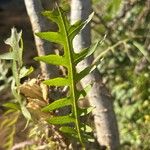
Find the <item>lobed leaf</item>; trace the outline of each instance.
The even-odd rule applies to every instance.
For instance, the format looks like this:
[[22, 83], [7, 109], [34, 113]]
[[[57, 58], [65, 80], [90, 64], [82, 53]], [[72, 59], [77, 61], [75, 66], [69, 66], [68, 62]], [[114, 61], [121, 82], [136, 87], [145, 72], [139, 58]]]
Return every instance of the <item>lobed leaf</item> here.
[[15, 59], [18, 63], [19, 67], [21, 67], [23, 63], [22, 59], [23, 49], [23, 44], [21, 36], [22, 38], [22, 32], [21, 30], [18, 34], [17, 31], [15, 28], [12, 28], [11, 31], [11, 37], [6, 40], [5, 43], [11, 46], [13, 54], [14, 61]]
[[[42, 111], [47, 112], [52, 111], [59, 108], [70, 105], [72, 106], [71, 113], [72, 116], [68, 115], [64, 116], [59, 116], [50, 118], [46, 121], [51, 124], [67, 124], [74, 123], [73, 127], [67, 126], [59, 128], [62, 132], [70, 134], [77, 139], [78, 139], [83, 146], [84, 144], [83, 142], [84, 138], [82, 132], [81, 126], [81, 122], [79, 118], [82, 114], [82, 116], [90, 112], [86, 109], [80, 111], [80, 109], [77, 102], [81, 95], [83, 96], [86, 95], [83, 91], [77, 91], [76, 87], [76, 83], [77, 83], [84, 77], [96, 68], [96, 65], [92, 65], [86, 68], [82, 71], [79, 73], [77, 73], [76, 68], [77, 63], [81, 61], [85, 58], [91, 56], [89, 55], [93, 54], [96, 49], [98, 45], [98, 43], [96, 43], [93, 47], [85, 49], [81, 53], [77, 54], [76, 54], [72, 51], [73, 49], [72, 40], [89, 22], [91, 20], [94, 13], [92, 13], [86, 21], [82, 22], [83, 21], [78, 21], [72, 25], [68, 21], [66, 16], [62, 9], [58, 7], [58, 8], [53, 11], [49, 11], [43, 12], [43, 15], [57, 24], [59, 28], [58, 32], [43, 32], [35, 34], [37, 35], [43, 39], [60, 44], [63, 46], [64, 50], [64, 56], [52, 55], [37, 57], [34, 59], [42, 61], [49, 64], [65, 66], [68, 70], [68, 74], [65, 78], [59, 77], [53, 79], [45, 80], [43, 83], [50, 86], [69, 86], [69, 89], [70, 97], [63, 98], [55, 101], [42, 109]], [[85, 93], [85, 88], [84, 91]]]

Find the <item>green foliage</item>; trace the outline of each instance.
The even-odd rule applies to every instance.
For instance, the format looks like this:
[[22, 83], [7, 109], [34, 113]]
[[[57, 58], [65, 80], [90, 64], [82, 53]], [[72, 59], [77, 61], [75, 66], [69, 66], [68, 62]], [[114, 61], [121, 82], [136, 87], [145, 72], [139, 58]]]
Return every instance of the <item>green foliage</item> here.
[[113, 50], [107, 54], [99, 66], [99, 70], [101, 73], [104, 82], [110, 90], [114, 98], [115, 111], [117, 115], [120, 133], [120, 137], [122, 149], [128, 150], [133, 149], [149, 149], [150, 144], [148, 139], [150, 134], [149, 125], [150, 120], [149, 111], [149, 98], [150, 91], [149, 68], [150, 68], [149, 61], [149, 42], [150, 44], [149, 29], [150, 25], [149, 21], [149, 12], [148, 1], [144, 0], [126, 1], [121, 0], [118, 4], [118, 8], [113, 14], [112, 12], [117, 5], [111, 1], [102, 0], [93, 7], [97, 15], [92, 19], [97, 22], [93, 26], [93, 34], [96, 39], [100, 36], [101, 38], [106, 33], [108, 34], [104, 44], [99, 49], [99, 53], [109, 49]]
[[[11, 36], [6, 42], [11, 47], [10, 52], [2, 55], [0, 55], [0, 81], [4, 81], [3, 86], [0, 86], [0, 91], [6, 90], [11, 82], [11, 87], [14, 97], [14, 99], [2, 105], [9, 109], [0, 119], [0, 148], [11, 149], [16, 131], [16, 124], [20, 111], [29, 121], [31, 118], [31, 114], [34, 112], [31, 119], [40, 121], [32, 126], [31, 124], [30, 138], [34, 139], [38, 143], [44, 143], [45, 149], [63, 149], [54, 142], [56, 140], [60, 144], [59, 138], [54, 138], [56, 134], [55, 128], [52, 133], [53, 137], [49, 137], [46, 132], [47, 123], [43, 120], [41, 121], [41, 116], [48, 116], [47, 122], [55, 125], [49, 126], [52, 130], [57, 124], [63, 133], [71, 136], [79, 141], [83, 144], [89, 140], [93, 140], [90, 136], [92, 131], [90, 127], [83, 123], [82, 120], [86, 115], [92, 111], [93, 107], [85, 108], [81, 108], [78, 106], [78, 102], [87, 95], [87, 89], [91, 89], [91, 85], [80, 91], [77, 90], [76, 85], [79, 81], [98, 66], [104, 82], [110, 90], [115, 100], [114, 105], [118, 120], [121, 142], [121, 147], [123, 150], [138, 149], [149, 149], [150, 122], [149, 107], [150, 103], [149, 98], [150, 93], [149, 56], [149, 45], [150, 41], [149, 32], [150, 22], [149, 8], [146, 0], [122, 1], [124, 0], [93, 0], [93, 7], [96, 12], [93, 21], [93, 36], [96, 40], [102, 38], [107, 35], [103, 43], [102, 47], [99, 47], [99, 51], [95, 51], [99, 43], [99, 42], [89, 48], [85, 48], [79, 54], [73, 53], [72, 41], [76, 34], [90, 21], [92, 16], [86, 22], [78, 21], [71, 26], [64, 12], [58, 8], [51, 12], [48, 11], [43, 13], [48, 19], [54, 21], [59, 27], [59, 32], [47, 32], [37, 33], [38, 36], [44, 39], [61, 45], [64, 50], [64, 55], [48, 55], [35, 58], [37, 60], [50, 64], [63, 66], [63, 67], [67, 68], [67, 75], [64, 77], [58, 77], [44, 81], [45, 84], [51, 86], [68, 86], [69, 88], [68, 95], [57, 100], [42, 108], [43, 113], [38, 109], [30, 111], [26, 108], [26, 101], [20, 94], [20, 80], [32, 72], [34, 68], [26, 69], [23, 65], [22, 57], [23, 53], [23, 43], [21, 38], [22, 34], [13, 29]], [[76, 72], [76, 65], [84, 59], [94, 53], [95, 52], [95, 56], [100, 55], [94, 60], [93, 64], [81, 72]], [[54, 116], [47, 112], [58, 110], [66, 106], [71, 108], [71, 112], [64, 116]], [[68, 3], [67, 5], [67, 0], [63, 0], [60, 4], [65, 5], [65, 10], [70, 10]], [[10, 68], [12, 68], [13, 76], [8, 78], [6, 77]], [[38, 149], [38, 145], [33, 145], [28, 147], [32, 149]], [[99, 60], [105, 55], [105, 59], [99, 64]], [[10, 63], [6, 65], [5, 60]]]
[[6, 76], [8, 73], [11, 66], [8, 62], [6, 65], [5, 61], [1, 60], [0, 61], [0, 81], [4, 82], [4, 84], [0, 86], [0, 92], [1, 92], [7, 89], [9, 86], [12, 80], [12, 77], [8, 77]]
[[[36, 35], [43, 39], [48, 40], [48, 41], [60, 44], [64, 49], [64, 55], [61, 56], [57, 55], [49, 55], [37, 57], [34, 59], [37, 60], [42, 61], [46, 63], [56, 65], [60, 65], [66, 67], [68, 72], [66, 76], [64, 77], [58, 77], [53, 79], [45, 80], [43, 83], [49, 86], [67, 86], [69, 87], [69, 91], [67, 97], [57, 100], [42, 109], [42, 111], [47, 112], [48, 112], [61, 108], [65, 106], [71, 106], [71, 112], [65, 116], [61, 116], [53, 117], [46, 120], [51, 124], [57, 124], [61, 125], [60, 130], [61, 131], [68, 134], [69, 135], [75, 137], [83, 145], [90, 137], [88, 133], [86, 133], [86, 129], [87, 125], [82, 123], [81, 122], [80, 115], [84, 113], [86, 116], [86, 109], [81, 108], [78, 106], [78, 102], [82, 93], [82, 92], [77, 90], [76, 86], [79, 81], [88, 74], [93, 68], [93, 66], [90, 66], [81, 72], [78, 73], [76, 70], [76, 65], [81, 61], [92, 54], [95, 50], [97, 46], [97, 42], [94, 47], [88, 48], [87, 48], [80, 53], [76, 54], [73, 50], [72, 40], [91, 19], [93, 15], [89, 16], [89, 19], [84, 22], [78, 20], [75, 24], [71, 25], [66, 17], [66, 16], [62, 9], [58, 7], [58, 8], [53, 11], [47, 11], [43, 12], [43, 15], [57, 24], [59, 28], [59, 32], [46, 32], [36, 33]], [[72, 125], [69, 124], [71, 123]]]
[[19, 111], [18, 111], [11, 109], [9, 110], [3, 114], [3, 115], [0, 119], [0, 136], [1, 134], [0, 139], [0, 148], [10, 150], [12, 147], [14, 143], [14, 136], [16, 132], [16, 123], [18, 119], [19, 115]]
[[[16, 104], [16, 105], [18, 104], [21, 106], [19, 107], [15, 107], [20, 109], [27, 120], [31, 120], [31, 116], [29, 112], [25, 106], [24, 105], [23, 98], [20, 94], [20, 87], [19, 89], [21, 79], [29, 74], [33, 71], [33, 70], [32, 66], [30, 69], [26, 69], [23, 65], [22, 54], [23, 56], [23, 45], [22, 36], [22, 32], [18, 33], [17, 32], [15, 28], [12, 28], [11, 33], [11, 37], [6, 40], [5, 43], [11, 46], [10, 50], [11, 51], [2, 55], [0, 55], [0, 59], [6, 60], [10, 60], [12, 64], [11, 69], [12, 69], [13, 77], [11, 87], [14, 98], [15, 96]], [[9, 106], [8, 105], [5, 104], [5, 106]], [[9, 105], [10, 108], [10, 103]], [[15, 105], [15, 104], [11, 104], [14, 105]]]
[[[31, 120], [31, 116], [29, 111], [28, 110], [25, 105], [26, 102], [24, 98], [20, 93], [20, 83], [22, 78], [30, 74], [33, 70], [33, 68], [26, 69], [23, 65], [22, 54], [23, 56], [23, 49], [22, 32], [18, 33], [17, 34], [17, 30], [14, 28], [12, 28], [11, 33], [11, 37], [4, 42], [10, 46], [10, 51], [7, 53], [0, 55], [0, 60], [2, 61], [7, 65], [7, 63], [3, 61], [9, 61], [10, 61], [9, 66], [9, 68], [5, 68], [1, 73], [1, 80], [5, 80], [4, 87], [0, 87], [3, 89], [8, 88], [8, 87], [11, 83], [11, 91], [13, 95], [14, 99], [2, 105], [8, 109], [2, 116], [0, 120], [1, 124], [0, 122], [1, 144], [2, 148], [8, 149], [8, 150], [12, 148], [14, 139], [14, 137], [16, 130], [16, 124], [18, 120], [20, 113], [21, 112], [28, 121]], [[7, 78], [6, 76], [8, 72], [8, 69], [11, 69], [13, 74], [11, 77]], [[2, 62], [0, 70], [1, 69], [3, 68], [3, 64]], [[6, 84], [7, 86], [7, 87], [5, 86]]]
[[[4, 42], [10, 46], [9, 52], [1, 55], [0, 56], [1, 61], [5, 62], [6, 61], [10, 63], [7, 69], [2, 62], [0, 70], [4, 70], [1, 74], [0, 79], [5, 81], [5, 86], [0, 90], [6, 89], [11, 83], [11, 91], [14, 98], [8, 102], [3, 104], [3, 108], [4, 107], [10, 110], [7, 112], [12, 111], [15, 116], [11, 116], [16, 119], [9, 118], [9, 113], [6, 112], [7, 118], [4, 113], [1, 121], [7, 122], [8, 125], [5, 130], [7, 135], [4, 135], [6, 140], [2, 143], [2, 147], [12, 147], [13, 143], [13, 139], [16, 131], [15, 127], [19, 116], [21, 113], [27, 119], [27, 123], [24, 129], [30, 124], [33, 128], [31, 132], [37, 129], [42, 135], [38, 138], [38, 133], [34, 132], [31, 137], [36, 139], [34, 141], [41, 140], [44, 138], [48, 148], [60, 147], [65, 145], [62, 140], [62, 144], [58, 145], [54, 140], [57, 128], [53, 130], [53, 135], [49, 137], [45, 134], [47, 133], [41, 129], [43, 125], [45, 131], [46, 130], [47, 123], [45, 123], [45, 118], [48, 118], [47, 121], [49, 124], [60, 125], [60, 130], [64, 133], [69, 135], [81, 143], [84, 148], [84, 142], [93, 142], [92, 129], [86, 124], [81, 121], [84, 118], [94, 109], [93, 107], [85, 108], [79, 107], [78, 104], [87, 94], [87, 92], [91, 89], [91, 85], [88, 85], [85, 89], [77, 90], [77, 83], [88, 74], [94, 70], [99, 61], [99, 60], [104, 54], [100, 54], [96, 60], [89, 66], [80, 72], [76, 72], [76, 66], [79, 62], [93, 54], [98, 46], [100, 42], [99, 41], [95, 44], [88, 48], [83, 49], [80, 53], [74, 53], [72, 43], [73, 38], [88, 24], [92, 17], [93, 12], [85, 22], [79, 21], [72, 25], [70, 24], [61, 8], [59, 8], [51, 12], [49, 11], [42, 13], [47, 17], [59, 25], [59, 32], [47, 32], [37, 33], [38, 36], [49, 41], [57, 43], [64, 47], [64, 55], [49, 55], [37, 57], [34, 59], [42, 61], [46, 63], [56, 65], [60, 65], [67, 68], [68, 74], [64, 77], [57, 77], [53, 79], [43, 81], [44, 84], [51, 86], [69, 86], [69, 91], [67, 97], [61, 98], [46, 106], [47, 101], [41, 101], [47, 95], [46, 91], [42, 90], [43, 86], [35, 82], [39, 79], [34, 79], [24, 82], [22, 85], [20, 80], [27, 76], [34, 70], [31, 66], [28, 70], [23, 64], [23, 49], [22, 32], [18, 33], [16, 29], [12, 27], [11, 33], [11, 37]], [[54, 116], [47, 113], [67, 106], [71, 107], [71, 112], [64, 116]], [[9, 78], [5, 77], [10, 68], [12, 72], [12, 76]], [[9, 137], [8, 135], [9, 129], [13, 129]], [[37, 146], [33, 144], [32, 148], [36, 148]], [[1, 126], [0, 130], [3, 130], [3, 126]], [[31, 119], [33, 122], [28, 123]], [[40, 111], [42, 106], [42, 112]], [[8, 127], [8, 133], [6, 130]], [[60, 141], [59, 137], [57, 140]], [[32, 94], [30, 90], [32, 90]]]
[[118, 11], [120, 8], [122, 0], [113, 0], [108, 4], [108, 8], [107, 8], [110, 16], [111, 13], [111, 17], [113, 17], [117, 15]]
[[140, 43], [134, 42], [133, 41], [134, 46], [135, 46], [139, 49], [137, 50], [141, 50], [140, 51], [145, 57], [150, 64], [150, 60], [148, 52], [144, 49], [144, 45], [143, 47]]

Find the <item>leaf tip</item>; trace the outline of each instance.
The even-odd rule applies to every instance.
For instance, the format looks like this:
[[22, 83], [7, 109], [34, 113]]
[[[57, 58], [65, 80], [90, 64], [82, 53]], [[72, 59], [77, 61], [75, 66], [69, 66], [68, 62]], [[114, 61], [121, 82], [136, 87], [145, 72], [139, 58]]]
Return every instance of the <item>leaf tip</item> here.
[[38, 61], [40, 59], [37, 57], [32, 58], [36, 61]]

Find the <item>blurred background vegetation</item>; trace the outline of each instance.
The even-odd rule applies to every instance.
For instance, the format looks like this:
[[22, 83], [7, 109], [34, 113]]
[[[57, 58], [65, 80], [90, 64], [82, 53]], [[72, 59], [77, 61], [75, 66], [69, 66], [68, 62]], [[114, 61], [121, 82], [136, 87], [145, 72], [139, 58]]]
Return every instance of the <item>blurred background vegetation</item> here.
[[115, 111], [117, 115], [118, 121], [119, 126], [122, 149], [142, 149], [149, 150], [150, 141], [149, 143], [150, 135], [150, 60], [150, 5], [150, 1], [148, 0], [97, 0], [93, 1], [93, 8], [96, 13], [92, 23], [93, 35], [93, 39], [102, 38], [106, 34], [107, 36], [103, 45], [99, 50], [100, 51], [107, 49], [113, 50], [107, 54], [99, 66], [99, 70], [103, 78], [104, 83], [108, 86], [114, 98]]
[[[98, 68], [103, 78], [103, 82], [107, 85], [114, 98], [114, 108], [117, 116], [119, 127], [122, 150], [148, 150], [150, 143], [150, 72], [150, 0], [93, 0], [92, 4], [95, 15], [92, 22], [92, 31], [93, 43], [95, 40], [102, 39], [106, 34], [106, 37], [102, 45], [98, 49], [96, 54], [108, 49], [112, 50], [108, 53], [107, 53]], [[10, 33], [10, 28], [14, 26], [23, 30], [23, 34], [25, 49], [25, 63], [36, 67], [32, 59], [36, 54], [35, 47], [33, 43], [33, 37], [30, 24], [24, 6], [23, 0], [0, 0], [0, 53], [5, 52], [7, 48], [3, 41], [7, 38]], [[9, 65], [4, 67], [1, 62], [0, 69], [1, 69], [0, 74], [0, 106], [6, 99], [7, 101], [10, 93], [7, 94], [7, 89], [10, 81], [5, 79], [6, 73], [8, 76], [7, 67], [9, 70]], [[69, 9], [69, 0], [62, 0], [61, 4], [65, 9]], [[0, 108], [1, 115], [3, 112], [2, 108]], [[3, 71], [5, 67], [5, 72]]]

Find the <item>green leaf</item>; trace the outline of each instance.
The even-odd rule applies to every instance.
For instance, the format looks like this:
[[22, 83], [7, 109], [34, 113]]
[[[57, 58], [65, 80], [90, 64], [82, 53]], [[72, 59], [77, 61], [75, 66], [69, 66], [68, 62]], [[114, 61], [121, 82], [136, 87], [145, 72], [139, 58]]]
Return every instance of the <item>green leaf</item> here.
[[94, 47], [88, 49], [88, 51], [86, 50], [76, 55], [73, 51], [73, 45], [72, 41], [75, 36], [87, 25], [92, 18], [94, 13], [91, 14], [87, 20], [83, 22], [79, 21], [72, 25], [68, 22], [67, 16], [60, 7], [58, 7], [53, 11], [49, 11], [43, 12], [43, 15], [57, 24], [59, 29], [58, 32], [45, 32], [37, 33], [37, 35], [43, 39], [60, 44], [62, 47], [63, 45], [64, 54], [63, 56], [53, 55], [49, 55], [45, 56], [37, 57], [34, 59], [42, 61], [48, 64], [59, 65], [65, 66], [67, 69], [67, 74], [64, 78], [60, 77], [55, 78], [47, 80], [46, 80], [42, 83], [44, 83], [50, 86], [69, 86], [69, 92], [68, 90], [69, 96], [70, 96], [68, 101], [67, 98], [65, 98], [57, 100], [42, 109], [44, 111], [50, 111], [66, 106], [71, 105], [71, 113], [65, 116], [61, 116], [53, 117], [47, 120], [49, 123], [54, 124], [63, 124], [74, 123], [74, 127], [73, 128], [68, 126], [70, 128], [62, 128], [62, 131], [70, 133], [74, 130], [78, 133], [74, 136], [82, 145], [84, 145], [83, 141], [84, 137], [82, 137], [81, 126], [80, 114], [78, 113], [80, 109], [77, 102], [81, 94], [81, 92], [77, 90], [76, 85], [80, 80], [96, 68], [96, 65], [92, 65], [88, 67], [84, 70], [79, 73], [77, 73], [76, 68], [76, 64], [92, 54], [95, 50], [98, 44]]
[[63, 78], [60, 77], [56, 78], [48, 80], [43, 81], [44, 84], [51, 86], [65, 86], [70, 84], [69, 81], [69, 79], [67, 78]]
[[74, 23], [74, 24], [70, 26], [68, 33], [70, 33], [68, 35], [69, 39], [73, 40], [73, 39], [80, 31], [83, 27], [84, 26], [84, 22], [83, 22], [80, 20]]
[[0, 59], [9, 60], [13, 60], [14, 58], [13, 52], [7, 52], [9, 53], [5, 53], [0, 55]]
[[55, 9], [52, 11], [46, 11], [42, 12], [42, 15], [46, 17], [50, 20], [59, 24], [60, 20], [59, 22], [60, 18], [59, 20], [60, 16], [60, 14], [58, 10], [59, 9]]
[[47, 122], [51, 124], [63, 124], [74, 123], [75, 121], [75, 119], [70, 116], [60, 116], [58, 117], [53, 117], [49, 119], [47, 119]]
[[94, 12], [92, 12], [89, 16], [87, 20], [85, 22], [84, 20], [84, 24], [83, 28], [85, 28], [86, 25], [89, 24], [89, 23], [92, 19], [94, 15]]
[[34, 70], [33, 66], [32, 68], [31, 66], [28, 70], [26, 67], [22, 67], [20, 71], [19, 78], [21, 79], [27, 76], [33, 72]]
[[[18, 62], [19, 67], [21, 67], [23, 63], [22, 59], [23, 49], [23, 44], [21, 36], [22, 38], [22, 32], [21, 30], [18, 34], [17, 31], [15, 28], [12, 28], [11, 31], [11, 37], [6, 40], [5, 43], [11, 46], [13, 54], [14, 59]], [[20, 46], [21, 44], [21, 48]]]
[[43, 112], [48, 112], [59, 108], [62, 107], [66, 106], [71, 105], [71, 99], [69, 98], [61, 98], [63, 99], [55, 100], [54, 102], [43, 108], [42, 109]]
[[9, 102], [4, 104], [3, 105], [3, 106], [11, 109], [20, 110], [20, 108], [18, 104]]
[[15, 44], [18, 44], [21, 39], [22, 35], [22, 32], [17, 33], [16, 27], [15, 29], [14, 26], [11, 30], [11, 37], [6, 40], [5, 43], [9, 45], [13, 48], [17, 45]]
[[100, 41], [97, 42], [89, 48], [86, 48], [79, 53], [75, 54], [74, 57], [74, 63], [76, 64], [83, 60], [84, 59], [92, 55], [96, 50], [98, 46]]
[[61, 129], [58, 129], [64, 133], [77, 135], [77, 134], [76, 130], [72, 128], [67, 126], [64, 126], [60, 128]]
[[92, 65], [90, 66], [89, 66], [79, 73], [78, 72], [77, 78], [76, 76], [77, 82], [78, 82], [85, 77], [85, 76], [89, 74], [96, 69], [96, 65]]
[[[66, 27], [67, 30], [70, 26], [70, 24], [64, 11], [59, 7], [56, 8], [58, 9], [54, 9], [53, 11], [44, 11], [42, 14], [49, 19], [57, 24], [59, 28], [59, 30], [61, 33], [64, 28], [65, 27]], [[65, 26], [64, 25], [65, 22]]]
[[63, 35], [62, 37], [61, 33], [57, 32], [38, 32], [40, 33], [35, 33], [37, 36], [48, 41], [56, 43], [63, 44]]
[[91, 90], [92, 86], [91, 84], [88, 84], [85, 88], [80, 91], [79, 92], [79, 99], [86, 97], [88, 92]]
[[87, 54], [89, 50], [89, 48], [87, 48], [83, 49], [80, 53], [74, 53], [73, 58], [74, 56], [74, 64], [77, 65], [80, 61], [84, 59]]
[[31, 115], [27, 108], [23, 105], [21, 105], [21, 109], [22, 113], [27, 120], [31, 120]]
[[87, 54], [85, 55], [84, 59], [90, 56], [95, 52], [97, 48], [100, 43], [100, 41], [97, 41], [96, 43], [91, 46], [90, 47], [88, 50]]
[[16, 112], [16, 110], [14, 109], [8, 109], [4, 114], [4, 116], [9, 114], [12, 113]]
[[79, 112], [80, 116], [84, 116], [92, 112], [95, 107], [89, 107], [85, 109], [80, 109]]
[[92, 132], [92, 128], [90, 126], [86, 125], [83, 124], [83, 127], [81, 127], [81, 130], [87, 133]]
[[108, 4], [108, 10], [110, 11], [109, 15], [112, 17], [115, 17], [117, 14], [120, 8], [122, 0], [112, 0], [110, 4], [109, 6]]
[[38, 61], [42, 61], [49, 64], [58, 65], [66, 66], [67, 68], [67, 62], [65, 58], [63, 57], [65, 56], [51, 55], [47, 55], [45, 56], [35, 57], [34, 59]]
[[68, 38], [72, 41], [75, 36], [89, 23], [92, 19], [94, 15], [94, 12], [90, 14], [87, 20], [83, 22], [83, 21], [80, 20], [76, 22], [72, 25], [70, 27], [68, 32], [69, 34], [68, 33]]

